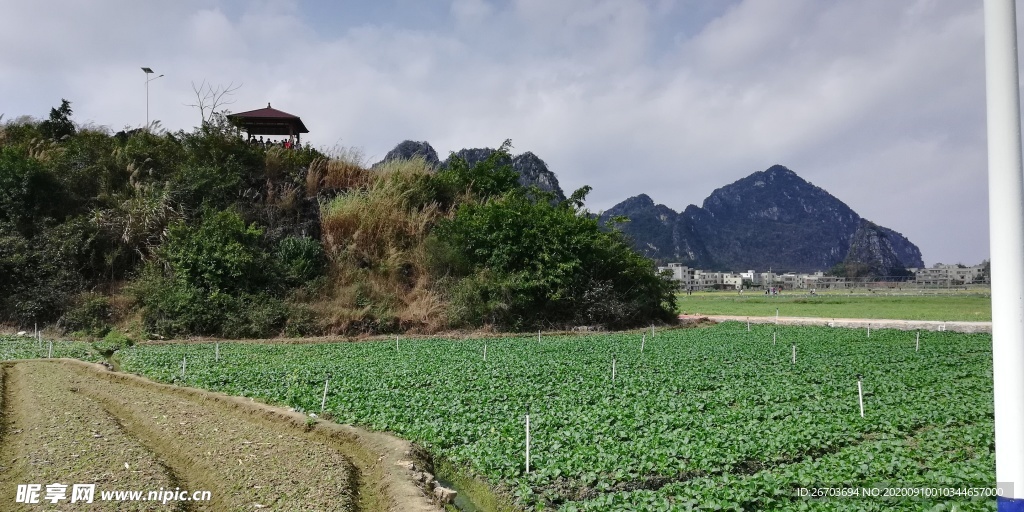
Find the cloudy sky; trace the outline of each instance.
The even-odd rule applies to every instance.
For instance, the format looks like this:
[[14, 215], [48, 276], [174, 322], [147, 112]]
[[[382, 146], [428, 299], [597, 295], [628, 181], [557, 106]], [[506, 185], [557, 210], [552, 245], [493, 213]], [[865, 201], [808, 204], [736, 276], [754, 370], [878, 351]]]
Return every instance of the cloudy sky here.
[[149, 83], [149, 114], [169, 130], [190, 129], [200, 122], [192, 84], [241, 85], [228, 108], [235, 113], [271, 105], [302, 117], [313, 145], [330, 150], [356, 148], [372, 163], [403, 139], [426, 140], [442, 155], [466, 147], [492, 147], [512, 138], [515, 153], [532, 151], [546, 161], [567, 193], [583, 185], [594, 186], [587, 207], [598, 212], [641, 192], [676, 210], [702, 202], [714, 189], [779, 163], [840, 198], [864, 217], [903, 233], [922, 249], [925, 263], [976, 263], [988, 257], [988, 230], [982, 2], [957, 0], [373, 0], [275, 1], [0, 0], [0, 110], [6, 121], [21, 115], [43, 117], [64, 97], [72, 102], [75, 120], [118, 130], [146, 123], [145, 65], [164, 76]]

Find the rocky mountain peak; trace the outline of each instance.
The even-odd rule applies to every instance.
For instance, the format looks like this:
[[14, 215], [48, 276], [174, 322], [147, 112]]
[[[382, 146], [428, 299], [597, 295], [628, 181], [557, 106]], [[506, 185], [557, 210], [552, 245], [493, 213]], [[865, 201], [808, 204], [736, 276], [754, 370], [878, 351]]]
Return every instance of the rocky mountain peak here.
[[[564, 201], [566, 197], [560, 187], [557, 177], [547, 166], [545, 162], [533, 153], [528, 151], [511, 157], [506, 161], [519, 175], [519, 181], [524, 187], [536, 186], [542, 190], [554, 193], [557, 201]], [[371, 167], [375, 168], [387, 161], [398, 159], [410, 159], [418, 157], [424, 158], [427, 164], [436, 169], [447, 167], [451, 157], [441, 162], [434, 148], [426, 140], [422, 142], [407, 140], [400, 143], [385, 155], [383, 159]], [[454, 152], [454, 155], [463, 159], [471, 166], [476, 164], [491, 156], [496, 150], [492, 148], [467, 148]]]
[[689, 205], [681, 215], [662, 205], [657, 205], [646, 195], [630, 198], [609, 210], [604, 215], [625, 215], [634, 221], [623, 225], [623, 231], [632, 236], [637, 249], [662, 262], [676, 261], [707, 269], [732, 270], [771, 268], [784, 271], [807, 271], [826, 270], [843, 261], [850, 253], [855, 235], [867, 239], [858, 245], [878, 248], [856, 256], [878, 262], [879, 268], [898, 263], [908, 266], [922, 266], [920, 251], [901, 234], [880, 226], [869, 232], [862, 229], [862, 218], [844, 203], [819, 187], [813, 185], [782, 165], [775, 165], [765, 170], [757, 172], [713, 191], [700, 207]]
[[439, 157], [433, 147], [427, 141], [417, 141], [405, 140], [397, 145], [386, 154], [382, 161], [374, 165], [374, 168], [385, 162], [393, 160], [408, 160], [419, 157], [424, 159], [427, 164], [434, 168], [438, 167], [440, 163]]

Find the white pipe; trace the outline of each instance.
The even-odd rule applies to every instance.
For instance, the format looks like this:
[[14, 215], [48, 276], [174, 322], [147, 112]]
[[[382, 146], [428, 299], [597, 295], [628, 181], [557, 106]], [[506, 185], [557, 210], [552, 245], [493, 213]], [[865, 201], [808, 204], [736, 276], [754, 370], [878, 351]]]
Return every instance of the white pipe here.
[[996, 466], [996, 482], [1008, 485], [996, 502], [998, 511], [1024, 510], [1024, 371], [1024, 233], [1024, 178], [1022, 166], [1015, 0], [984, 0], [989, 193], [991, 278]]

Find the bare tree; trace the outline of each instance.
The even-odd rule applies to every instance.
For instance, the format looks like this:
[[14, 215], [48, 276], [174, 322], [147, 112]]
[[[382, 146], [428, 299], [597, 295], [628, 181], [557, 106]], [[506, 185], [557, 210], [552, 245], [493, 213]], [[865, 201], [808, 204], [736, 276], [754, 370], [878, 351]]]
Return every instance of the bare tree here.
[[201, 119], [204, 125], [210, 121], [213, 115], [226, 105], [234, 103], [234, 100], [228, 97], [232, 95], [243, 85], [241, 84], [236, 85], [232, 82], [225, 86], [219, 85], [215, 87], [204, 80], [198, 87], [192, 81], [192, 86], [197, 99], [196, 103], [186, 105], [200, 109]]

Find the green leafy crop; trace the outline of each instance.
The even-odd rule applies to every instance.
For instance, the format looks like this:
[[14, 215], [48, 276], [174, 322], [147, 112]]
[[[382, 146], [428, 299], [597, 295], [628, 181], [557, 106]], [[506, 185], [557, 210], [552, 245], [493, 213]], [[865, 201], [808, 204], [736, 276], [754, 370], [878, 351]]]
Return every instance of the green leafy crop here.
[[[729, 322], [712, 328], [571, 336], [517, 337], [465, 340], [436, 339], [380, 342], [305, 345], [221, 344], [216, 362], [212, 345], [135, 346], [122, 352], [122, 368], [154, 378], [260, 399], [318, 413], [326, 375], [331, 374], [326, 409], [336, 421], [393, 432], [507, 490], [524, 508], [536, 510], [938, 510], [956, 504], [958, 510], [993, 510], [994, 498], [965, 496], [914, 498], [814, 498], [798, 496], [799, 487], [985, 487], [994, 482], [991, 336], [924, 331], [918, 352], [913, 331], [873, 330], [869, 339], [864, 331], [810, 327], [747, 326]], [[525, 414], [531, 421], [531, 472], [525, 473]], [[862, 375], [865, 415], [859, 416], [857, 377]], [[188, 359], [187, 374], [181, 378], [181, 357]]]

